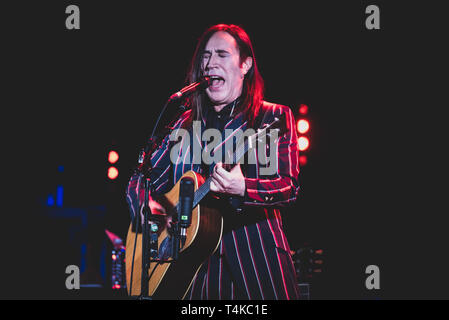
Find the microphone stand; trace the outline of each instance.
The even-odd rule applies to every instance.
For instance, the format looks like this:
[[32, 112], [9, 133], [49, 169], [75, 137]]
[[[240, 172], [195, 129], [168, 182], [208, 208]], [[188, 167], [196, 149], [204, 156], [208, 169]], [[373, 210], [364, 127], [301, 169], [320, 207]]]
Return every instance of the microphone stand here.
[[[137, 299], [140, 300], [153, 300], [149, 295], [149, 277], [148, 273], [150, 266], [151, 260], [158, 258], [158, 236], [157, 234], [161, 218], [153, 214], [149, 205], [149, 194], [154, 192], [154, 187], [150, 179], [153, 168], [151, 162], [150, 157], [171, 129], [171, 125], [181, 113], [187, 109], [181, 104], [175, 117], [169, 125], [165, 126], [164, 131], [156, 135], [155, 134], [158, 124], [168, 105], [173, 100], [169, 99], [165, 104], [160, 113], [147, 144], [146, 147], [141, 150], [138, 163], [136, 170], [143, 178], [145, 182], [144, 187], [143, 225], [142, 229], [142, 259], [141, 282], [141, 292]], [[138, 226], [135, 226], [137, 235]], [[140, 222], [138, 218], [136, 223]], [[174, 254], [177, 258], [177, 253]], [[150, 258], [148, 255], [150, 252]]]
[[[167, 107], [170, 103], [194, 92], [199, 89], [209, 86], [213, 80], [208, 76], [204, 76], [202, 80], [191, 84], [174, 94], [168, 99], [160, 113], [152, 132], [151, 136], [145, 148], [141, 152], [139, 156], [139, 164], [136, 170], [145, 180], [144, 199], [143, 213], [144, 217], [142, 232], [142, 263], [141, 286], [141, 293], [138, 299], [143, 300], [151, 299], [149, 296], [148, 284], [149, 280], [148, 270], [149, 272], [150, 262], [155, 261], [160, 262], [161, 260], [157, 259], [159, 254], [158, 245], [158, 236], [157, 234], [161, 218], [151, 212], [149, 205], [149, 197], [150, 191], [154, 191], [153, 185], [150, 180], [153, 169], [151, 162], [149, 158], [160, 144], [162, 140], [168, 133], [171, 128], [170, 126], [165, 126], [165, 132], [162, 134], [155, 135], [158, 124]], [[172, 247], [174, 261], [178, 256], [180, 235], [179, 234], [178, 217], [175, 217], [175, 233], [174, 238], [175, 242]], [[171, 124], [179, 117], [179, 113], [187, 110], [182, 104], [178, 111], [176, 118], [172, 120]], [[148, 257], [148, 252], [150, 252], [150, 260]]]

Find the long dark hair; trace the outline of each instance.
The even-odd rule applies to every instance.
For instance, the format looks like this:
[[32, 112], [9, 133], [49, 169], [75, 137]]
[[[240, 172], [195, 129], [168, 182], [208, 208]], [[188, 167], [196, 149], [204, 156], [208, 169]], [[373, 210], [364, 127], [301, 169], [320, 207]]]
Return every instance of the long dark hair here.
[[[253, 127], [255, 118], [258, 112], [263, 99], [264, 91], [264, 82], [258, 70], [253, 48], [251, 41], [248, 35], [240, 26], [223, 24], [218, 24], [208, 28], [200, 38], [195, 50], [186, 79], [186, 83], [192, 83], [200, 80], [203, 75], [201, 68], [202, 54], [209, 39], [218, 31], [224, 31], [231, 35], [236, 40], [240, 55], [240, 65], [248, 57], [252, 57], [252, 65], [245, 76], [243, 83], [241, 98], [236, 112], [242, 112], [250, 127]], [[207, 95], [203, 90], [189, 97], [187, 101], [188, 105], [192, 108], [189, 118], [185, 123], [188, 127], [194, 120], [201, 120], [203, 110], [206, 106], [208, 99]]]

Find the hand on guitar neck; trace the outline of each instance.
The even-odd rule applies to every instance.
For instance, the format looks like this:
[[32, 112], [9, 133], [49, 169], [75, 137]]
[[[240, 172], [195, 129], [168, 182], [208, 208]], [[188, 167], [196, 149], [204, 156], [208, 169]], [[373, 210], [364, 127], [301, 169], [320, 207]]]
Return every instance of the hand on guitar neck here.
[[[231, 169], [229, 165], [219, 162], [215, 167], [211, 176], [212, 180], [210, 186], [210, 190], [214, 192], [227, 194], [231, 195], [235, 195], [244, 196], [246, 188], [245, 180], [239, 164], [236, 165]], [[227, 169], [230, 169], [228, 172]]]

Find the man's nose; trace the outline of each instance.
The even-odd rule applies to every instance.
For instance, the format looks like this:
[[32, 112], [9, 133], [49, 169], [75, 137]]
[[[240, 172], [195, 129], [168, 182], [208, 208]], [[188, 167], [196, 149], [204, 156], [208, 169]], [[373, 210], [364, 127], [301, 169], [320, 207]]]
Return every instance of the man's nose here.
[[212, 54], [208, 60], [206, 66], [206, 68], [204, 69], [209, 70], [215, 68], [217, 65], [217, 59], [215, 54]]

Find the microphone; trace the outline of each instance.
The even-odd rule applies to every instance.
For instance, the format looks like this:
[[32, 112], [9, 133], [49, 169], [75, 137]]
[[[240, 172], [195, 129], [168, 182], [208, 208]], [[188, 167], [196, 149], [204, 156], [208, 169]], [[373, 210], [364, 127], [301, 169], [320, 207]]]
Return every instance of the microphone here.
[[186, 177], [181, 180], [180, 184], [179, 199], [179, 209], [178, 218], [180, 229], [181, 243], [181, 247], [183, 247], [185, 243], [186, 239], [186, 230], [191, 224], [193, 206], [194, 190], [194, 183], [193, 179], [189, 177]]
[[187, 96], [200, 89], [202, 89], [206, 88], [211, 85], [211, 81], [210, 77], [206, 76], [204, 77], [203, 77], [201, 81], [195, 82], [183, 88], [179, 91], [175, 93], [170, 96], [169, 101], [170, 102], [177, 100], [185, 96]]

